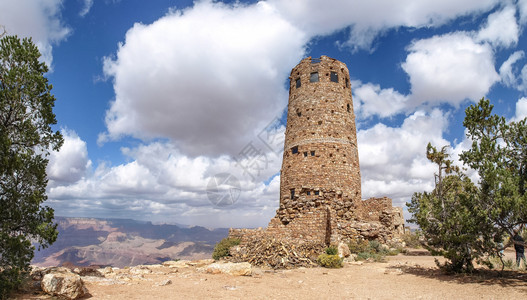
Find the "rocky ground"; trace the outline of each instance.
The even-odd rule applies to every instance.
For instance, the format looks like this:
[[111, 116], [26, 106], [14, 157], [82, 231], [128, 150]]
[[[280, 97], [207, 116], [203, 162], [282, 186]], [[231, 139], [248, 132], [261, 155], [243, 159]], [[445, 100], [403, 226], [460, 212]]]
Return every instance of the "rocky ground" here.
[[[247, 265], [237, 267], [237, 275], [224, 274], [222, 270], [212, 267], [211, 262], [206, 260], [190, 262], [189, 261], [167, 262], [163, 265], [141, 266], [119, 269], [106, 268], [98, 270], [101, 275], [85, 273], [82, 277], [87, 293], [82, 299], [261, 299], [493, 299], [527, 299], [527, 271], [505, 271], [502, 278], [496, 271], [482, 270], [472, 275], [446, 275], [439, 271], [434, 262], [434, 256], [407, 256], [401, 255], [389, 257], [387, 262], [349, 262], [342, 269], [302, 268], [290, 270], [268, 270], [248, 267], [252, 275], [240, 276], [247, 273]], [[29, 292], [15, 296], [19, 299], [53, 299], [49, 295], [39, 292]], [[510, 250], [506, 253], [509, 258], [515, 254]]]

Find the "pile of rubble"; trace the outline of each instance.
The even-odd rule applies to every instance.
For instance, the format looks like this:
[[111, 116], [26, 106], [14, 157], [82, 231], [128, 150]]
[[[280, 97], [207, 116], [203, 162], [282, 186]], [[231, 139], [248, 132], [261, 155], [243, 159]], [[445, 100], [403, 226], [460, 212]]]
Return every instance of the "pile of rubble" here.
[[326, 246], [324, 243], [310, 242], [306, 242], [298, 244], [294, 243], [288, 243], [283, 240], [279, 240], [268, 237], [255, 238], [244, 239], [241, 244], [230, 249], [230, 255], [227, 259], [234, 262], [247, 262], [254, 266], [267, 267], [275, 269], [288, 269], [300, 267], [314, 267], [319, 265], [316, 262], [319, 255], [323, 253]]

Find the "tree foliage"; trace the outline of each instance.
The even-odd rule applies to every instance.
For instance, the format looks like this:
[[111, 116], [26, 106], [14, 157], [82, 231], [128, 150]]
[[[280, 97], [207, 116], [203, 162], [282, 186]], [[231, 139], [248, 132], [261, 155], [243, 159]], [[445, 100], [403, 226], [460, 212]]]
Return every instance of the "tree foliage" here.
[[21, 40], [15, 36], [5, 36], [0, 39], [0, 298], [6, 297], [8, 292], [19, 285], [23, 275], [28, 271], [30, 262], [33, 257], [33, 242], [44, 248], [54, 242], [57, 236], [56, 226], [53, 222], [53, 210], [41, 204], [47, 199], [45, 192], [47, 183], [46, 168], [48, 162], [47, 157], [50, 149], [58, 150], [63, 141], [61, 134], [52, 130], [51, 125], [57, 122], [52, 110], [55, 100], [51, 92], [52, 87], [44, 76], [48, 69], [45, 63], [39, 62], [40, 52], [30, 39]]
[[430, 193], [415, 193], [408, 207], [413, 216], [410, 221], [420, 225], [426, 238], [426, 245], [433, 253], [442, 255], [450, 261], [445, 265], [455, 272], [473, 270], [472, 260], [491, 255], [498, 255], [503, 248], [503, 242], [507, 236], [513, 236], [513, 230], [527, 223], [527, 197], [526, 193], [527, 171], [527, 131], [526, 120], [508, 122], [504, 117], [492, 114], [493, 107], [488, 100], [482, 99], [478, 103], [467, 108], [464, 124], [467, 130], [467, 136], [472, 142], [471, 148], [460, 155], [462, 162], [477, 172], [480, 179], [477, 187], [464, 175], [456, 169], [446, 153], [444, 146], [440, 152], [429, 144], [427, 148], [427, 158], [438, 165], [435, 189]]
[[526, 120], [507, 122], [504, 117], [492, 114], [493, 107], [488, 100], [482, 99], [477, 105], [473, 105], [466, 109], [466, 117], [463, 123], [467, 130], [467, 135], [473, 142], [470, 150], [464, 152], [460, 157], [465, 164], [478, 172], [480, 179], [480, 188], [479, 201], [483, 209], [488, 212], [489, 220], [495, 229], [494, 234], [501, 235], [505, 233], [511, 234], [514, 229], [527, 222], [527, 196], [526, 192], [527, 170], [527, 131]]
[[440, 151], [428, 143], [427, 150], [427, 158], [438, 166], [438, 171], [435, 175], [435, 189], [431, 192], [414, 193], [411, 202], [407, 204], [409, 212], [414, 216], [409, 221], [419, 225], [427, 242], [423, 245], [435, 255], [441, 255], [449, 260], [443, 267], [456, 272], [464, 270], [469, 271], [473, 269], [473, 259], [483, 256], [484, 250], [478, 238], [480, 230], [480, 226], [484, 223], [485, 217], [475, 206], [477, 202], [475, 198], [478, 190], [469, 178], [460, 173], [459, 168], [453, 165], [453, 161], [449, 157], [444, 146]]

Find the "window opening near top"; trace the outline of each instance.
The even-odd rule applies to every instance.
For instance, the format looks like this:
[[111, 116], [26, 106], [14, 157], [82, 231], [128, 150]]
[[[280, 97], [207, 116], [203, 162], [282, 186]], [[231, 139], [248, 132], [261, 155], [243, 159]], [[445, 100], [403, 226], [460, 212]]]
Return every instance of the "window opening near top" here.
[[319, 191], [315, 191], [314, 193], [315, 195], [319, 195]]
[[291, 195], [291, 199], [293, 199], [295, 195], [295, 189], [291, 189], [290, 191]]
[[350, 87], [349, 86], [349, 79], [347, 78], [346, 77], [345, 82], [346, 88]]
[[301, 81], [299, 77], [297, 80], [296, 78], [296, 88], [300, 88], [301, 86]]
[[294, 154], [298, 153], [298, 146], [294, 146], [296, 147], [291, 148], [292, 152], [292, 154]]
[[315, 155], [315, 151], [311, 151], [310, 153], [312, 157], [313, 156]]
[[319, 74], [318, 72], [314, 72], [310, 74], [310, 82], [318, 82], [319, 80]]
[[308, 196], [312, 194], [311, 193], [310, 191], [307, 191], [307, 194]]
[[303, 152], [304, 157], [307, 157], [308, 156], [308, 152]]
[[347, 112], [350, 112], [351, 109], [350, 104], [347, 104]]
[[338, 83], [338, 76], [337, 72], [331, 72], [330, 75], [330, 80], [331, 82], [335, 82]]

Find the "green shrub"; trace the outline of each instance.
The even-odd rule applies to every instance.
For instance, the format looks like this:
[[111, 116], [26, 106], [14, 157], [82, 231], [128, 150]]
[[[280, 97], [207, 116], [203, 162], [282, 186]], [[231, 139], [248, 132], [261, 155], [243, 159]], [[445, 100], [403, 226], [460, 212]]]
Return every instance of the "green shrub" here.
[[224, 257], [229, 256], [230, 256], [229, 251], [229, 250], [232, 246], [239, 245], [240, 243], [240, 239], [236, 238], [224, 238], [217, 244], [216, 244], [212, 254], [212, 258], [216, 260], [218, 260]]
[[334, 246], [330, 246], [325, 249], [325, 253], [329, 255], [337, 255], [338, 253], [338, 248]]
[[357, 254], [357, 260], [368, 260], [376, 262], [384, 262], [385, 260], [385, 255], [377, 253], [371, 252], [361, 252]]
[[367, 248], [369, 244], [368, 241], [364, 240], [352, 240], [348, 245], [349, 248], [351, 253], [358, 253], [366, 251]]
[[341, 268], [343, 259], [336, 255], [322, 254], [318, 257], [317, 261], [322, 267], [329, 268]]
[[378, 240], [372, 240], [374, 241], [369, 241], [368, 248], [372, 253], [381, 253], [385, 252], [385, 250], [382, 245], [382, 244], [377, 241]]

